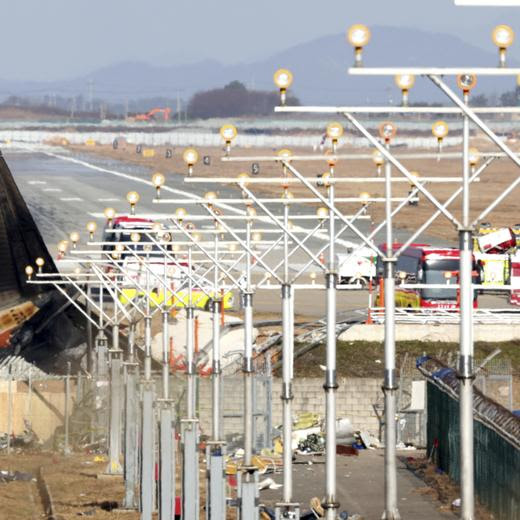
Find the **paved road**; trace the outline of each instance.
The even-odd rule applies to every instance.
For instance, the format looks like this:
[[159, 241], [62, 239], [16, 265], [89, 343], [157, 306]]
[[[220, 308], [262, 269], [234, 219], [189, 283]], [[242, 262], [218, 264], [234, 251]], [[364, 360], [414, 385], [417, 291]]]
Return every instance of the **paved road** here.
[[[71, 231], [76, 230], [83, 232], [86, 222], [94, 217], [98, 217], [98, 235], [103, 223], [100, 215], [105, 207], [112, 206], [120, 213], [127, 213], [130, 208], [124, 197], [129, 190], [137, 190], [142, 197], [136, 209], [138, 214], [166, 214], [168, 206], [153, 204], [154, 188], [142, 183], [149, 180], [152, 172], [145, 169], [111, 160], [88, 157], [69, 156], [64, 152], [58, 153], [64, 159], [41, 153], [31, 153], [7, 149], [5, 156], [20, 189], [34, 216], [51, 253], [55, 253], [57, 242], [66, 239]], [[316, 296], [309, 299], [309, 291], [296, 294], [296, 313], [312, 316], [323, 316], [325, 309], [325, 295], [321, 292], [311, 293]], [[279, 308], [279, 291], [259, 291], [255, 298], [256, 310], [262, 312], [277, 312]], [[338, 311], [366, 306], [367, 294], [359, 291], [343, 291], [338, 298]], [[184, 185], [181, 176], [169, 176], [167, 184], [180, 192], [166, 196], [188, 198], [189, 194], [203, 195], [207, 187], [196, 185]], [[307, 256], [301, 252], [294, 255], [291, 267], [293, 272], [307, 262]], [[266, 258], [270, 266], [276, 265], [282, 257], [279, 248]], [[324, 241], [313, 237], [308, 243], [313, 250], [323, 246]], [[233, 189], [220, 189], [220, 197], [237, 196]], [[192, 205], [185, 205], [191, 214], [201, 214], [201, 210]], [[316, 266], [307, 270], [303, 282], [310, 283], [309, 273], [320, 269]], [[309, 213], [308, 209], [295, 208], [295, 213]], [[70, 162], [69, 157], [82, 162]], [[268, 230], [274, 226], [261, 225]], [[352, 239], [347, 232], [344, 239]], [[239, 270], [245, 267], [241, 264]]]
[[[152, 172], [144, 168], [109, 159], [71, 155], [66, 151], [58, 151], [55, 156], [44, 153], [36, 153], [7, 148], [4, 152], [8, 163], [20, 189], [33, 214], [51, 253], [56, 252], [56, 244], [61, 240], [66, 239], [71, 231], [78, 230], [86, 236], [84, 231], [86, 222], [94, 217], [98, 218], [98, 237], [103, 223], [101, 213], [105, 207], [112, 206], [120, 213], [127, 213], [129, 209], [125, 196], [128, 191], [137, 190], [142, 196], [137, 208], [137, 214], [168, 214], [172, 207], [162, 204], [153, 204], [154, 188], [143, 183], [150, 180]], [[296, 293], [295, 314], [320, 317], [325, 314], [325, 292], [304, 290]], [[202, 185], [183, 183], [183, 175], [168, 175], [167, 185], [177, 191], [162, 196], [187, 199], [192, 195], [202, 195], [209, 187]], [[367, 306], [368, 300], [367, 291], [349, 291], [338, 292], [338, 312]], [[278, 312], [280, 308], [279, 290], [259, 291], [255, 297], [255, 308], [257, 312]], [[305, 264], [308, 258], [302, 251], [292, 256], [291, 269], [293, 273]], [[489, 296], [483, 300], [488, 307], [503, 307], [505, 299]], [[283, 253], [278, 249], [265, 258], [270, 266], [277, 265]], [[220, 197], [237, 197], [236, 189], [219, 186]], [[324, 245], [324, 240], [312, 237], [307, 243], [313, 251]], [[310, 283], [309, 273], [319, 271], [319, 267], [311, 266], [301, 278], [301, 283]], [[295, 206], [290, 209], [295, 214], [310, 213], [309, 209]], [[191, 214], [201, 214], [201, 210], [193, 205], [185, 205]], [[353, 240], [353, 235], [347, 231], [343, 236], [345, 240]], [[366, 231], [369, 224], [365, 221], [359, 225]], [[396, 232], [397, 240], [403, 237], [402, 233]], [[340, 253], [342, 246], [340, 241], [336, 247]], [[266, 229], [274, 229], [273, 226], [261, 225]], [[245, 267], [241, 263], [239, 271]], [[429, 236], [422, 240], [430, 240]]]
[[[364, 520], [380, 520], [384, 507], [384, 463], [383, 450], [363, 450], [357, 457], [337, 456], [337, 495], [341, 511], [345, 510], [350, 514], [360, 514]], [[399, 460], [397, 473], [398, 485], [398, 507], [403, 519], [418, 520], [444, 520], [455, 518], [455, 514], [438, 511], [441, 504], [433, 500], [429, 494], [420, 492], [426, 488], [425, 484], [412, 473]], [[325, 467], [322, 460], [321, 463], [310, 465], [294, 465], [294, 499], [300, 502], [303, 510], [308, 510], [309, 500], [315, 496], [321, 497], [324, 491]], [[267, 505], [272, 505], [281, 499], [281, 489], [276, 491], [261, 491], [261, 502]], [[278, 484], [282, 482], [282, 477], [277, 475], [273, 478]], [[403, 456], [416, 456], [416, 452], [404, 452]], [[323, 458], [317, 456], [316, 461]], [[298, 459], [305, 460], [306, 456]]]

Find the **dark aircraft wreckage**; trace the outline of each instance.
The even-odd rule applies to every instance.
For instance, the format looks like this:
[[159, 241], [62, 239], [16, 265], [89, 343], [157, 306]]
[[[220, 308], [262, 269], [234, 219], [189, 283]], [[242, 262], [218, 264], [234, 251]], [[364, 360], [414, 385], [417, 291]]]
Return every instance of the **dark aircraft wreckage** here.
[[47, 372], [62, 373], [66, 371], [67, 362], [71, 362], [73, 370], [77, 370], [87, 350], [85, 318], [81, 314], [64, 296], [50, 286], [28, 284], [24, 268], [28, 265], [34, 265], [35, 259], [41, 257], [45, 262], [45, 272], [57, 272], [56, 267], [31, 214], [15, 182], [4, 157], [0, 156], [0, 349], [0, 359], [12, 355], [18, 355]]

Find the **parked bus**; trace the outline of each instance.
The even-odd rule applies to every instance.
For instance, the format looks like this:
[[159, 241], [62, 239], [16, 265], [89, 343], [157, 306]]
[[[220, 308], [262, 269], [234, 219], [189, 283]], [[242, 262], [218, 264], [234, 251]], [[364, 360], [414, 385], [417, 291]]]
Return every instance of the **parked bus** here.
[[[398, 258], [395, 271], [396, 280], [395, 301], [397, 307], [411, 308], [454, 309], [458, 308], [458, 289], [450, 287], [450, 283], [454, 285], [458, 283], [459, 263], [459, 249], [434, 247], [426, 244], [411, 244]], [[415, 284], [425, 284], [443, 285], [447, 287], [418, 288], [418, 289], [401, 287], [401, 284]], [[383, 261], [378, 257], [377, 274], [380, 280], [383, 276]], [[478, 265], [474, 263], [473, 275], [476, 282], [480, 279]], [[378, 306], [384, 306], [384, 287], [378, 296]], [[474, 307], [477, 307], [477, 291], [474, 291]], [[393, 244], [394, 251], [400, 248], [402, 244]], [[382, 251], [386, 251], [386, 245], [381, 246]]]

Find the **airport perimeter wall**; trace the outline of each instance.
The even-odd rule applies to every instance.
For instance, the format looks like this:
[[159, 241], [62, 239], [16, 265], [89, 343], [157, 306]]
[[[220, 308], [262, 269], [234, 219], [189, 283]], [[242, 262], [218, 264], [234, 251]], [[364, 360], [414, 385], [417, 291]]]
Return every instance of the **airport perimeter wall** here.
[[[15, 380], [11, 382], [11, 389], [9, 390], [9, 381], [5, 380], [0, 381], [0, 433], [7, 432], [9, 427], [11, 433], [18, 435], [23, 433], [25, 428], [24, 420], [29, 422], [32, 429], [43, 443], [54, 434], [56, 428], [63, 425], [65, 406], [65, 379], [51, 379], [40, 381], [36, 380], [32, 381], [32, 389], [29, 390], [28, 382]], [[75, 384], [71, 380], [71, 390], [69, 400], [69, 410], [71, 410], [76, 394]], [[9, 400], [11, 400], [11, 423], [9, 426]]]
[[[349, 418], [355, 430], [364, 430], [379, 438], [380, 423], [374, 408], [382, 409], [383, 397], [381, 388], [382, 380], [377, 378], [340, 378], [338, 382], [339, 386], [337, 393], [337, 418]], [[296, 416], [300, 413], [310, 412], [318, 414], [321, 418], [325, 418], [325, 401], [322, 378], [299, 378], [293, 382], [293, 415]], [[243, 431], [243, 382], [242, 375], [225, 377], [223, 386], [224, 418], [224, 434], [236, 433], [240, 435]], [[270, 420], [274, 428], [282, 423], [282, 408], [281, 393], [282, 383], [280, 378], [272, 378], [272, 384], [269, 389], [266, 381], [259, 378], [256, 384], [256, 408], [258, 415], [256, 421], [256, 431], [261, 435], [266, 426], [265, 422], [268, 411], [268, 397], [265, 393], [270, 391], [272, 412]], [[199, 382], [199, 414], [203, 433], [211, 433], [211, 381], [206, 377]]]

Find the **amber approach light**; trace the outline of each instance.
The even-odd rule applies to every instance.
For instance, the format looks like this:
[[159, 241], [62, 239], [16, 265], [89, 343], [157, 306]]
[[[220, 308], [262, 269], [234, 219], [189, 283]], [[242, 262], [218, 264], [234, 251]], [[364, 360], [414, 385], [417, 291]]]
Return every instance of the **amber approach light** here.
[[507, 25], [502, 24], [495, 27], [492, 32], [492, 39], [494, 44], [498, 47], [499, 53], [499, 67], [504, 67], [506, 64], [506, 53], [507, 49], [513, 44], [515, 37], [514, 31], [511, 27]]
[[275, 85], [279, 88], [281, 105], [285, 105], [286, 101], [286, 96], [287, 90], [291, 85], [293, 81], [293, 75], [289, 70], [284, 68], [280, 68], [274, 73], [273, 78]]
[[190, 147], [186, 149], [185, 149], [183, 153], [183, 161], [187, 164], [188, 168], [188, 175], [191, 176], [193, 172], [193, 167], [197, 162], [199, 158], [199, 154], [195, 148]]
[[140, 195], [135, 191], [131, 191], [127, 193], [126, 198], [129, 204], [130, 204], [131, 214], [134, 215], [135, 213], [135, 206], [138, 202], [140, 199]]
[[369, 29], [366, 25], [360, 24], [355, 24], [350, 27], [347, 32], [347, 41], [354, 47], [355, 57], [355, 66], [358, 67], [362, 66], [362, 52], [363, 48], [368, 44], [371, 38], [371, 33]]
[[25, 273], [27, 277], [29, 280], [31, 279], [33, 274], [34, 274], [34, 270], [32, 266], [31, 265], [27, 265], [25, 268]]
[[407, 107], [408, 103], [408, 94], [410, 89], [414, 86], [415, 82], [415, 76], [411, 74], [400, 74], [395, 76], [394, 80], [397, 86], [401, 89], [402, 95], [402, 105]]
[[175, 218], [180, 222], [185, 219], [187, 215], [187, 211], [183, 208], [177, 208], [175, 212]]

